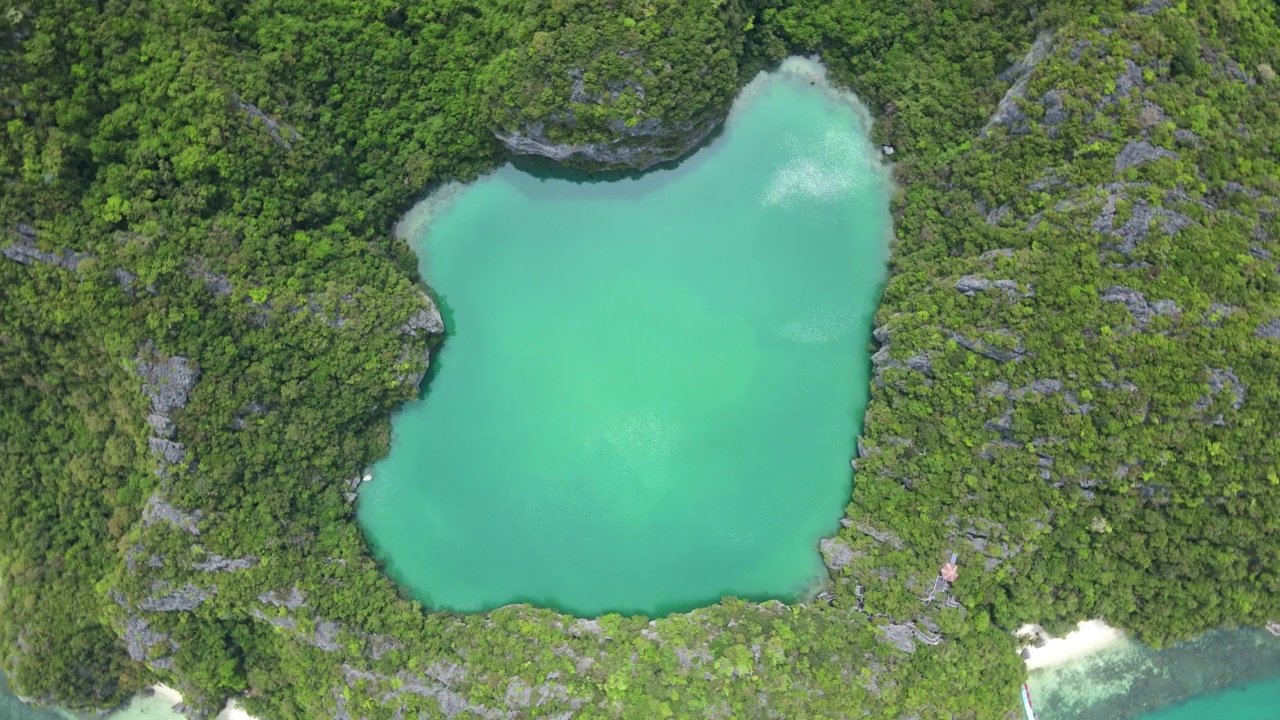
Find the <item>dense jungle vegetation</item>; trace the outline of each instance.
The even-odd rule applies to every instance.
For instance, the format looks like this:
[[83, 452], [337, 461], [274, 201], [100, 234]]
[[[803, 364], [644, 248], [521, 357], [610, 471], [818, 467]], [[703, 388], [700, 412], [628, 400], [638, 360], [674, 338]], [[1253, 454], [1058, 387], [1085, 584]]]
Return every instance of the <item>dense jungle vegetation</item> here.
[[[1090, 1], [934, 0], [618, 0], [609, 4], [571, 0], [151, 0], [0, 0], [0, 568], [0, 646], [14, 688], [40, 703], [106, 708], [156, 680], [178, 687], [197, 716], [234, 697], [262, 719], [336, 717], [745, 717], [1000, 718], [1012, 711], [1023, 672], [1009, 631], [1025, 621], [1056, 627], [1099, 616], [1159, 645], [1216, 626], [1280, 618], [1280, 220], [1280, 29], [1270, 0]], [[848, 517], [823, 546], [833, 599], [790, 605], [733, 600], [660, 620], [612, 615], [584, 621], [525, 605], [467, 617], [431, 611], [404, 597], [371, 560], [354, 522], [348, 480], [388, 449], [390, 411], [416, 394], [435, 323], [410, 250], [390, 229], [411, 202], [442, 181], [471, 178], [507, 158], [494, 133], [548, 121], [564, 141], [597, 140], [623, 128], [717, 117], [752, 74], [792, 52], [816, 52], [877, 114], [876, 139], [894, 147], [896, 243], [878, 324], [876, 370]], [[961, 555], [954, 605], [919, 602], [949, 552]], [[945, 638], [938, 646], [917, 645], [905, 623]]]

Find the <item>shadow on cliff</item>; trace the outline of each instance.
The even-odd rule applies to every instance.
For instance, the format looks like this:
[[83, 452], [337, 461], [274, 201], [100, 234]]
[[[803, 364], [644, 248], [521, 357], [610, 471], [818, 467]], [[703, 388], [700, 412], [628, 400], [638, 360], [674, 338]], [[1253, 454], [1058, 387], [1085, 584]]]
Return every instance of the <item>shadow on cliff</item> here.
[[627, 168], [593, 168], [588, 165], [556, 161], [545, 157], [532, 155], [509, 155], [509, 167], [519, 172], [512, 180], [513, 185], [532, 198], [544, 196], [545, 181], [563, 181], [579, 186], [592, 186], [593, 195], [599, 196], [602, 186], [615, 185], [619, 196], [634, 199], [654, 191], [696, 169], [720, 149], [714, 145], [726, 133], [723, 120], [705, 138], [678, 157], [655, 164], [643, 170]]

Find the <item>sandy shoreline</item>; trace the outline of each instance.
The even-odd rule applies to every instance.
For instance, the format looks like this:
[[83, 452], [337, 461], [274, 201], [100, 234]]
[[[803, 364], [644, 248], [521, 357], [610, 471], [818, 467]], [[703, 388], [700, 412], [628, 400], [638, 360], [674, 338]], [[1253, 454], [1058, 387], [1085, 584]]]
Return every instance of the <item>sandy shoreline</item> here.
[[[1124, 641], [1126, 637], [1122, 631], [1111, 627], [1101, 620], [1088, 620], [1080, 623], [1077, 628], [1064, 637], [1056, 638], [1046, 635], [1039, 625], [1025, 625], [1015, 633], [1026, 644], [1021, 651], [1029, 671], [1058, 665], [1093, 654]], [[1037, 647], [1036, 643], [1041, 637], [1044, 641], [1042, 646]]]
[[[215, 720], [257, 720], [246, 712], [233, 699], [228, 701], [223, 710], [217, 715]], [[178, 691], [164, 684], [158, 684], [150, 687], [156, 697], [162, 698], [171, 707], [182, 702], [182, 696]]]

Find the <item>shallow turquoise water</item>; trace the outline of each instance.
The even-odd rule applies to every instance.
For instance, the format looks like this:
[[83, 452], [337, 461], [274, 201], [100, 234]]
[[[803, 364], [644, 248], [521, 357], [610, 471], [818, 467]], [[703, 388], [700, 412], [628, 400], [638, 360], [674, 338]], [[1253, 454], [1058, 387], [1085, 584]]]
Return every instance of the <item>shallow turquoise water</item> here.
[[1140, 716], [1140, 720], [1273, 720], [1280, 717], [1280, 677], [1270, 681], [1248, 684], [1203, 696], [1198, 696], [1183, 704]]
[[800, 75], [784, 72], [750, 85], [722, 135], [677, 168], [609, 182], [539, 177], [508, 167], [431, 206], [435, 218], [410, 236], [429, 284], [441, 294], [451, 332], [425, 399], [395, 416], [392, 451], [361, 490], [358, 519], [389, 572], [431, 607], [474, 612], [524, 600], [586, 616], [615, 611], [661, 614], [714, 602], [724, 595], [794, 599], [822, 572], [816, 541], [834, 530], [852, 489], [849, 463], [867, 395], [869, 331], [883, 280], [888, 230], [888, 181], [851, 101]]
[[1193, 641], [1155, 651], [1134, 642], [1126, 642], [1096, 654], [1063, 665], [1032, 672], [1029, 683], [1039, 720], [1280, 720], [1280, 639], [1258, 629], [1215, 630]]

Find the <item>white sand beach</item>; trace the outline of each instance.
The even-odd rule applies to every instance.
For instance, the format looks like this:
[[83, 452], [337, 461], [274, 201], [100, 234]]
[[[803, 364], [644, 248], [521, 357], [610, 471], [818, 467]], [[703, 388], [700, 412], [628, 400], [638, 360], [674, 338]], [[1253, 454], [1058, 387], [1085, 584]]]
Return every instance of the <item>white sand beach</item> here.
[[[1028, 643], [1022, 653], [1029, 670], [1054, 666], [1095, 653], [1124, 641], [1125, 637], [1124, 632], [1111, 627], [1101, 620], [1091, 620], [1080, 623], [1075, 631], [1068, 633], [1065, 637], [1055, 638], [1045, 635], [1038, 625], [1026, 625], [1019, 629], [1016, 635]], [[1043, 647], [1036, 647], [1034, 643], [1037, 637], [1044, 637], [1045, 641]]]
[[[182, 696], [178, 691], [164, 684], [157, 684], [150, 687], [153, 692], [151, 696], [138, 696], [126, 707], [109, 716], [109, 720], [186, 720], [184, 716], [171, 709], [182, 701]], [[241, 709], [235, 700], [230, 700], [221, 712], [216, 716], [216, 720], [257, 720]]]

